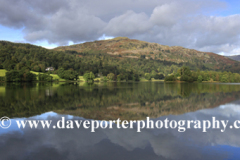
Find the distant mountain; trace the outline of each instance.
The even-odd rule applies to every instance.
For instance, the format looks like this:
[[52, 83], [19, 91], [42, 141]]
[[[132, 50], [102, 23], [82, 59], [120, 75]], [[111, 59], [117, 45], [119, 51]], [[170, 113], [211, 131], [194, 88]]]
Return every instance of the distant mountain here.
[[220, 70], [225, 70], [235, 72], [239, 72], [240, 68], [240, 63], [223, 56], [209, 52], [203, 52], [192, 49], [189, 49], [178, 46], [171, 46], [173, 47], [158, 44], [156, 43], [151, 43], [128, 38], [126, 37], [119, 37], [114, 39], [89, 42], [68, 46], [64, 46], [55, 48], [54, 50], [59, 51], [75, 51], [79, 53], [91, 54], [98, 53], [106, 53], [113, 56], [117, 57], [128, 58], [140, 59], [141, 58], [165, 61], [176, 63], [185, 63], [196, 66], [201, 69]]
[[227, 56], [225, 57], [229, 58], [233, 60], [240, 61], [240, 55], [236, 55], [234, 56]]

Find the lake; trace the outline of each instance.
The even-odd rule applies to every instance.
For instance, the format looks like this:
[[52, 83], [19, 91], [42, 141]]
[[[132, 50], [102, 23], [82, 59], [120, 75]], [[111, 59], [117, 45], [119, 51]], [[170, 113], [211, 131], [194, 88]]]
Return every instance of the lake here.
[[210, 127], [205, 133], [202, 129], [190, 128], [185, 128], [185, 132], [179, 132], [178, 128], [156, 128], [151, 129], [142, 127], [141, 132], [137, 132], [136, 124], [130, 129], [118, 129], [115, 122], [113, 128], [98, 128], [92, 133], [90, 129], [82, 128], [61, 129], [51, 128], [32, 128], [28, 126], [24, 128], [18, 128], [17, 121], [36, 120], [51, 120], [53, 124], [57, 124], [62, 118], [74, 121], [98, 120], [95, 122], [107, 122], [103, 125], [107, 125], [109, 121], [119, 119], [128, 121], [135, 120], [142, 120], [146, 123], [146, 117], [150, 117], [153, 122], [163, 121], [166, 119], [177, 121], [184, 120], [207, 120], [211, 121], [213, 116], [219, 120], [224, 120], [231, 124], [240, 119], [240, 84], [214, 83], [177, 83], [147, 82], [129, 83], [124, 82], [120, 83], [98, 83], [100, 84], [73, 83], [0, 83], [0, 118], [6, 116], [11, 119], [11, 126], [6, 129], [0, 128], [0, 160], [16, 159], [25, 160], [51, 159], [56, 160], [66, 159], [113, 160], [156, 160], [162, 159], [171, 160], [202, 159], [206, 160], [221, 159], [231, 159], [235, 160], [240, 158], [240, 131], [236, 128], [226, 127], [223, 133], [220, 129]]

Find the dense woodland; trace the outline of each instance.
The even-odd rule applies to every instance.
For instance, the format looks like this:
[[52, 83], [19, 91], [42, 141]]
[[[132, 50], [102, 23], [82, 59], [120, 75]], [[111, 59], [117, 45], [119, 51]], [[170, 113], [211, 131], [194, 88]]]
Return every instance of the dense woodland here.
[[[196, 81], [210, 81], [235, 82], [240, 82], [239, 74], [229, 72], [209, 71], [207, 68], [201, 67], [203, 71], [199, 71], [196, 65], [188, 63], [179, 63], [150, 59], [146, 59], [143, 57], [138, 59], [121, 57], [120, 55], [115, 56], [100, 52], [90, 52], [85, 53], [73, 51], [58, 51], [50, 50], [40, 47], [28, 44], [11, 43], [4, 41], [0, 41], [0, 69], [5, 69], [11, 72], [6, 73], [7, 81], [23, 81], [46, 80], [50, 81], [52, 79], [46, 74], [37, 77], [29, 71], [33, 71], [45, 73], [45, 69], [48, 67], [53, 67], [56, 69], [53, 73], [57, 74], [62, 78], [68, 80], [77, 80], [79, 75], [85, 75], [84, 78], [89, 79], [88, 75], [93, 72], [93, 76], [90, 77], [102, 77], [103, 81], [109, 80], [114, 81], [130, 80], [139, 81], [142, 77], [149, 81], [151, 78], [160, 79], [164, 79], [165, 76], [167, 81], [171, 81], [179, 79], [179, 80], [191, 82]], [[181, 70], [187, 70], [182, 72]]]

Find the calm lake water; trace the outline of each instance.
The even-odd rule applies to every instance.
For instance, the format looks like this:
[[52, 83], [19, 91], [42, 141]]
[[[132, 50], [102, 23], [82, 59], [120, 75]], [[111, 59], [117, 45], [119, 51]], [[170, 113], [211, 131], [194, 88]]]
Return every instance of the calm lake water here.
[[0, 160], [16, 159], [25, 160], [40, 160], [44, 159], [63, 160], [69, 159], [74, 160], [82, 159], [91, 160], [156, 160], [163, 159], [184, 160], [191, 159], [195, 160], [202, 159], [207, 160], [220, 159], [240, 159], [240, 130], [227, 127], [224, 133], [218, 129], [208, 129], [207, 132], [202, 132], [202, 129], [188, 129], [184, 132], [178, 132], [178, 129], [143, 129], [138, 133], [135, 125], [133, 129], [118, 129], [114, 126], [113, 129], [97, 129], [93, 134], [90, 129], [79, 128], [71, 129], [44, 129], [40, 127], [33, 129], [29, 127], [18, 129], [16, 121], [21, 120], [52, 120], [53, 125], [64, 116], [66, 120], [97, 120], [100, 122], [104, 120], [115, 120], [119, 118], [122, 120], [142, 120], [146, 121], [146, 117], [150, 117], [154, 122], [168, 118], [170, 120], [212, 120], [213, 116], [220, 120], [229, 120], [230, 125], [236, 120], [240, 120], [240, 84], [192, 83], [171, 83], [149, 82], [140, 82], [138, 83], [115, 83], [97, 84], [67, 83], [48, 83], [16, 84], [12, 83], [6, 84], [0, 84], [0, 118], [4, 116], [11, 118], [11, 126], [7, 129], [0, 128]]

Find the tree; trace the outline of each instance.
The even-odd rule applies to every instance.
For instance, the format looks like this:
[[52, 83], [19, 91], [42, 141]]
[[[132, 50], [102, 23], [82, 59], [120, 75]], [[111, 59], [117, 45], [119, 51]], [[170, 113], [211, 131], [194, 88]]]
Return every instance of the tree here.
[[219, 81], [219, 74], [216, 74], [216, 81]]
[[76, 71], [72, 70], [67, 70], [65, 71], [64, 72], [64, 79], [71, 80], [72, 80], [76, 79], [77, 81], [78, 77], [78, 73]]
[[137, 74], [133, 74], [132, 80], [135, 81], [140, 81], [139, 75]]
[[57, 72], [60, 78], [62, 78], [68, 80], [72, 80], [76, 79], [77, 81], [79, 74], [77, 72], [72, 69], [66, 70], [65, 70], [61, 67]]
[[151, 80], [152, 77], [150, 73], [145, 73], [145, 77], [147, 80]]
[[107, 79], [111, 81], [114, 80], [114, 76], [116, 76], [112, 73], [110, 73], [107, 75]]
[[182, 75], [180, 79], [181, 81], [192, 82], [193, 82], [193, 77], [186, 75]]
[[5, 81], [5, 77], [4, 76], [0, 76], [0, 81]]
[[107, 77], [105, 76], [103, 76], [99, 79], [103, 82], [107, 82]]
[[20, 76], [19, 71], [12, 70], [14, 71], [10, 71], [6, 72], [6, 81], [11, 82], [17, 82], [21, 81], [21, 74]]
[[29, 82], [37, 80], [36, 79], [36, 75], [28, 71], [21, 71], [11, 70], [13, 71], [6, 72], [6, 81], [11, 82], [18, 82], [25, 81]]
[[93, 82], [95, 77], [95, 76], [92, 72], [88, 72], [84, 74], [83, 77], [85, 80], [85, 81], [89, 82]]
[[61, 79], [62, 78], [64, 77], [64, 67], [63, 69], [62, 67], [58, 69], [57, 73]]
[[41, 70], [39, 66], [37, 65], [36, 64], [33, 68], [33, 71], [39, 72]]
[[118, 76], [117, 74], [117, 80], [120, 81], [124, 80], [125, 78], [125, 77], [121, 72]]
[[156, 79], [164, 79], [164, 75], [162, 74], [157, 74], [153, 77]]
[[226, 74], [221, 77], [221, 82], [228, 82], [228, 76]]
[[29, 72], [25, 73], [26, 75], [25, 81], [29, 82], [37, 80], [36, 79], [36, 74], [30, 73], [32, 72]]
[[181, 76], [184, 75], [191, 76], [191, 72], [189, 68], [190, 67], [183, 66], [179, 71]]
[[176, 77], [173, 75], [169, 75], [171, 76], [166, 76], [164, 80], [167, 81], [176, 81]]
[[190, 71], [189, 67], [183, 66], [182, 68], [177, 71], [180, 73], [181, 77], [180, 79], [181, 81], [192, 82], [195, 80], [197, 80], [197, 77], [195, 73], [194, 74]]
[[199, 75], [197, 80], [200, 84], [201, 83], [203, 79], [201, 75]]
[[51, 74], [43, 74], [45, 73], [41, 74], [42, 73], [38, 74], [38, 80], [41, 81], [53, 81], [53, 77], [51, 76], [49, 75]]
[[155, 72], [157, 71], [152, 70], [151, 73], [151, 77], [155, 77], [157, 73]]

